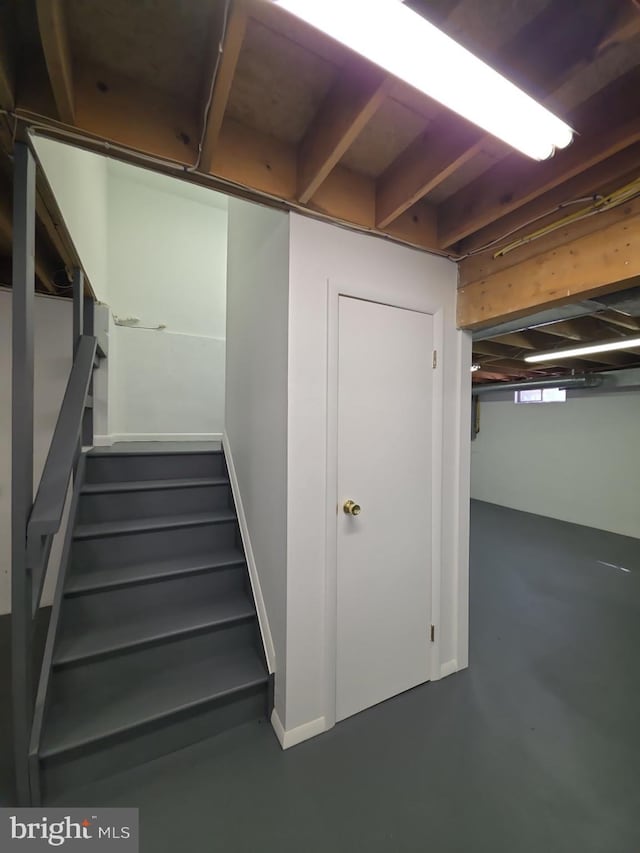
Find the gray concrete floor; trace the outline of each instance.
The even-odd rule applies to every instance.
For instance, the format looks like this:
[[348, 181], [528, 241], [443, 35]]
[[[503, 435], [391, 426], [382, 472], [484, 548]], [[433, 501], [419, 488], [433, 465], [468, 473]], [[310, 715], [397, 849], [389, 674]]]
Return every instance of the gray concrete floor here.
[[638, 853], [640, 844], [640, 541], [475, 502], [472, 508], [471, 617], [471, 666], [467, 671], [411, 691], [341, 723], [330, 732], [283, 753], [267, 723], [249, 725], [63, 798], [61, 805], [139, 806], [143, 853], [214, 853], [290, 853], [379, 853]]

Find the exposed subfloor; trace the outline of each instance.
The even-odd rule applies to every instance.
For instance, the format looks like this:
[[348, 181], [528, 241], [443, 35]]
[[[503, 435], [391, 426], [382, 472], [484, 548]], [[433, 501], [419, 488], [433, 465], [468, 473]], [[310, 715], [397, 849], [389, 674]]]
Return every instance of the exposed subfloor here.
[[339, 724], [330, 732], [282, 753], [269, 724], [251, 724], [65, 797], [62, 805], [139, 806], [143, 853], [215, 853], [288, 853], [383, 853], [541, 853], [638, 853], [640, 845], [640, 541], [480, 503], [472, 507], [471, 624], [471, 665], [469, 670], [409, 692]]

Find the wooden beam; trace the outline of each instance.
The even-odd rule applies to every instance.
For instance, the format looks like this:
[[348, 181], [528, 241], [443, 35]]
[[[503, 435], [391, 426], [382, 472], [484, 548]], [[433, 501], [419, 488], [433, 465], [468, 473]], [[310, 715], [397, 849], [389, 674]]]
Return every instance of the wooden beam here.
[[640, 228], [640, 214], [630, 219], [615, 223], [594, 234], [574, 240], [555, 250], [534, 257], [493, 275], [463, 287], [458, 291], [457, 318], [459, 327], [469, 329], [478, 328], [525, 316], [555, 305], [566, 304], [605, 292], [624, 289], [628, 280], [640, 274], [640, 241], [635, 236]]
[[9, 111], [13, 110], [15, 103], [15, 55], [13, 45], [8, 35], [11, 30], [12, 23], [9, 19], [9, 8], [2, 5], [0, 9], [0, 107]]
[[306, 133], [300, 147], [298, 171], [298, 199], [304, 203], [309, 201], [381, 105], [395, 82], [384, 72], [359, 58], [355, 58], [346, 67], [332, 87]]
[[615, 328], [621, 328], [630, 331], [640, 331], [640, 320], [626, 315], [614, 310], [607, 310], [596, 315], [597, 319]]
[[405, 211], [425, 196], [479, 152], [483, 141], [478, 139], [478, 130], [458, 117], [447, 115], [435, 121], [433, 125], [417, 137], [399, 157], [392, 163], [378, 180], [376, 200], [376, 220], [378, 227], [385, 228]]
[[617, 14], [600, 39], [596, 48], [596, 55], [602, 54], [614, 46], [630, 40], [640, 36], [640, 3], [636, 0], [626, 0], [619, 10]]
[[73, 66], [65, 17], [64, 0], [36, 0], [38, 25], [50, 82], [59, 116], [65, 124], [75, 124]]
[[551, 160], [535, 165], [523, 164], [522, 158], [512, 159], [510, 169], [504, 170], [504, 163], [492, 168], [478, 179], [451, 198], [440, 207], [439, 222], [440, 247], [450, 247], [466, 236], [561, 185], [640, 140], [640, 117], [635, 117], [620, 125], [607, 128], [598, 135], [589, 134], [575, 140], [568, 148], [558, 152]]
[[[570, 5], [550, 4], [511, 39], [508, 45], [498, 50], [494, 61], [506, 70], [510, 79], [523, 82], [527, 91], [537, 88], [547, 102], [552, 102], [560, 86], [565, 84], [570, 73], [583, 74], [583, 56], [590, 54], [601, 29], [601, 21], [606, 12], [606, 3], [586, 9], [578, 37], [575, 32], [575, 14]], [[417, 139], [393, 162], [379, 180], [377, 225], [384, 227], [416, 201], [424, 197], [483, 150], [497, 150], [495, 138], [452, 114], [446, 112], [439, 122]], [[514, 151], [505, 143], [498, 161], [503, 159]], [[541, 64], [539, 57], [544, 54], [549, 60]]]
[[[583, 201], [576, 205], [566, 205], [563, 210], [557, 207], [575, 198], [584, 198], [597, 195], [606, 195], [626, 185], [639, 177], [640, 145], [635, 145], [621, 153], [618, 157], [597, 166], [575, 179], [545, 195], [485, 229], [462, 244], [461, 250], [478, 253], [462, 260], [459, 264], [459, 282], [461, 286], [517, 264], [528, 258], [556, 248], [573, 239], [590, 234], [613, 222], [631, 217], [640, 212], [640, 198], [628, 201], [616, 207], [578, 221], [567, 223], [530, 242], [525, 243], [503, 255], [495, 255], [500, 246], [528, 235], [568, 215], [589, 208], [589, 201]], [[497, 243], [484, 252], [480, 251], [481, 246], [496, 239]], [[500, 233], [511, 233], [510, 237], [500, 242], [499, 237]], [[518, 233], [518, 226], [525, 221], [532, 222]], [[623, 173], [613, 180], [608, 180], [619, 172]], [[635, 170], [631, 172], [626, 172], [627, 167]]]
[[[297, 202], [297, 146], [247, 127], [227, 116], [222, 125], [208, 176], [183, 168], [193, 165], [197, 157], [197, 131], [189, 106], [143, 86], [133, 84], [116, 73], [97, 66], [82, 64], [77, 68], [77, 94], [76, 127], [83, 135], [75, 144], [88, 150], [104, 153], [127, 162], [146, 164], [138, 155], [153, 156], [155, 170], [230, 194], [284, 207], [299, 208], [424, 249], [435, 250], [437, 236], [434, 208], [425, 204], [406, 212], [387, 229], [377, 229], [375, 222], [375, 181], [371, 178], [354, 172], [337, 164], [306, 206]], [[30, 105], [38, 103], [39, 82], [35, 77], [22, 92], [17, 110], [25, 122], [45, 120], [50, 127], [57, 125]]]
[[206, 88], [204, 104], [205, 121], [200, 156], [200, 170], [206, 173], [210, 172], [226, 109], [247, 26], [247, 9], [243, 0], [233, 0], [225, 30], [222, 34], [222, 41], [218, 41], [211, 72], [216, 77]]

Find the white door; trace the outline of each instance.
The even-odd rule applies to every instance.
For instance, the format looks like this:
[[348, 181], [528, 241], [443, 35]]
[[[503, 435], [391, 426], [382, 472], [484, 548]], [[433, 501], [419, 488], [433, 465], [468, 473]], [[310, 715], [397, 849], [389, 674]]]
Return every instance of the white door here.
[[[431, 315], [344, 296], [339, 297], [338, 422], [338, 479], [336, 720], [340, 720], [428, 680], [431, 609], [431, 519], [433, 320]], [[351, 500], [361, 507], [358, 516], [344, 513], [344, 502]]]

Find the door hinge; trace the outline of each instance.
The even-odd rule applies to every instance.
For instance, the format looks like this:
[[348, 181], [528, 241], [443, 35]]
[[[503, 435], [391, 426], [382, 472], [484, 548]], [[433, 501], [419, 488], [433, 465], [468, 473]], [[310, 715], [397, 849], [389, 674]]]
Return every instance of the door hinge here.
[[433, 350], [432, 364], [434, 370], [437, 368], [438, 358], [437, 350]]
[[431, 642], [435, 642], [435, 626], [431, 623], [430, 630], [430, 638]]

